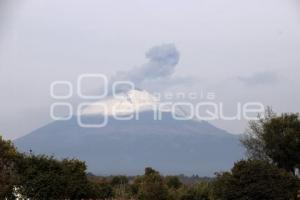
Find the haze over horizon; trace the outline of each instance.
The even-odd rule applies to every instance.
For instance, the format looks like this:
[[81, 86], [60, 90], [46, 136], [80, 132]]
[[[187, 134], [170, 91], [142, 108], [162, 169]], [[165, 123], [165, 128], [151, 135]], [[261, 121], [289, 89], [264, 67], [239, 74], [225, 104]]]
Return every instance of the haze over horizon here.
[[[49, 108], [54, 101], [50, 96], [49, 88], [53, 81], [66, 80], [75, 85], [79, 75], [86, 73], [102, 73], [117, 79], [120, 71], [126, 72], [126, 77], [132, 77], [147, 90], [161, 92], [214, 92], [216, 96], [215, 102], [223, 102], [228, 115], [234, 113], [237, 102], [257, 101], [273, 107], [276, 112], [300, 112], [300, 82], [299, 78], [300, 48], [300, 3], [296, 0], [243, 0], [230, 0], [225, 2], [220, 0], [184, 1], [135, 1], [93, 0], [89, 1], [71, 0], [62, 1], [56, 0], [46, 1], [25, 0], [21, 3], [14, 0], [1, 0], [0, 5], [0, 111], [0, 134], [9, 139], [18, 138], [52, 121], [49, 115]], [[211, 123], [232, 133], [241, 133], [246, 129], [247, 120], [224, 121], [218, 120]], [[157, 62], [164, 52], [150, 51], [153, 46], [171, 44], [167, 49], [175, 48], [172, 59], [165, 63]], [[162, 76], [159, 80], [154, 72], [155, 77], [143, 83], [137, 78], [150, 73], [149, 68], [156, 72], [160, 69], [161, 63], [168, 69], [161, 72]], [[74, 96], [69, 102], [76, 104], [81, 101]], [[91, 85], [87, 90], [94, 91], [100, 87], [96, 85]]]

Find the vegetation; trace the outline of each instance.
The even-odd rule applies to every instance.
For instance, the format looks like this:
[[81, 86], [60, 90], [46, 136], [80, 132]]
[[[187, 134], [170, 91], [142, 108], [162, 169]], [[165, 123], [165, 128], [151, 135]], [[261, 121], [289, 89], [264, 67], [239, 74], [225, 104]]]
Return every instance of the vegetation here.
[[295, 199], [297, 192], [299, 188], [299, 183], [298, 179], [291, 174], [282, 169], [277, 168], [276, 166], [264, 161], [254, 160], [250, 160], [244, 161], [244, 160], [235, 164], [231, 171], [223, 173], [219, 173], [213, 185], [213, 191], [214, 199], [231, 200], [270, 200], [268, 199], [277, 200], [282, 200]]
[[18, 197], [24, 199], [67, 199], [134, 200], [271, 200], [286, 200], [295, 199], [299, 187], [299, 180], [294, 174], [294, 169], [300, 167], [300, 120], [298, 114], [284, 114], [277, 116], [269, 108], [264, 117], [257, 121], [250, 122], [248, 134], [241, 140], [248, 153], [249, 159], [238, 161], [229, 172], [217, 173], [215, 178], [201, 178], [197, 176], [187, 177], [182, 175], [178, 176], [163, 176], [157, 171], [151, 168], [146, 168], [144, 175], [133, 177], [120, 176], [100, 177], [86, 173], [86, 166], [84, 162], [74, 159], [66, 159], [60, 160], [48, 156], [19, 153], [10, 141], [5, 141], [0, 136], [0, 199], [14, 199]]
[[15, 199], [18, 197], [34, 199], [89, 199], [87, 198], [102, 199], [112, 197], [112, 190], [109, 195], [108, 190], [101, 185], [88, 180], [85, 170], [86, 170], [86, 165], [81, 161], [73, 159], [69, 160], [67, 159], [59, 160], [43, 155], [27, 155], [19, 153], [10, 141], [6, 141], [0, 138], [0, 199]]
[[0, 199], [4, 199], [7, 198], [11, 199], [14, 198], [13, 194], [14, 186], [17, 183], [18, 179], [16, 170], [18, 154], [16, 150], [10, 141], [4, 141], [0, 135]]
[[[114, 199], [163, 200], [177, 200], [202, 199], [207, 199], [202, 197], [208, 195], [208, 189], [207, 184], [202, 185], [198, 184], [190, 186], [183, 184], [177, 176], [169, 176], [163, 177], [158, 172], [151, 168], [146, 168], [144, 175], [135, 177], [115, 176], [107, 178], [99, 177], [86, 173], [86, 167], [85, 163], [75, 159], [68, 159], [58, 160], [53, 157], [43, 155], [23, 154], [19, 153], [10, 141], [6, 141], [0, 138], [0, 168], [0, 199], [16, 199], [17, 197], [25, 199], [81, 199]], [[191, 177], [192, 180], [200, 178]], [[181, 176], [185, 180], [189, 178]]]
[[28, 156], [24, 156], [18, 168], [20, 176], [20, 181], [19, 192], [28, 198], [33, 199], [46, 199], [51, 197], [51, 199], [81, 199], [87, 197], [92, 193], [94, 188], [89, 184], [85, 173], [86, 167], [84, 163], [80, 161], [76, 160], [65, 160], [59, 161], [51, 157], [43, 156], [37, 156], [32, 155]]
[[262, 117], [257, 121], [251, 121], [249, 125], [249, 129], [246, 136], [242, 139], [242, 143], [247, 150], [249, 157], [253, 159], [265, 160], [271, 162], [275, 164], [279, 167], [291, 172], [294, 172], [295, 168], [299, 168], [300, 164], [300, 118], [298, 113], [285, 113], [278, 116], [269, 108], [268, 108], [263, 119]]

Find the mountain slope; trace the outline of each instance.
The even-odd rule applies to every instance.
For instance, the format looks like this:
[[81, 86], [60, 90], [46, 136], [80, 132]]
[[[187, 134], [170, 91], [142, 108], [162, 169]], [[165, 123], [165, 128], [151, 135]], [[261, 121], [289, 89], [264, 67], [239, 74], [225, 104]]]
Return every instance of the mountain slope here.
[[[138, 106], [139, 121], [134, 119], [123, 121], [117, 120], [108, 114], [108, 123], [105, 127], [99, 128], [83, 128], [78, 125], [76, 115], [70, 121], [57, 121], [49, 124], [25, 136], [14, 141], [19, 150], [28, 152], [30, 149], [35, 153], [41, 153], [53, 155], [61, 158], [66, 157], [72, 158], [74, 157], [86, 161], [89, 171], [99, 175], [118, 174], [123, 174], [134, 175], [142, 172], [144, 167], [151, 166], [165, 174], [198, 174], [202, 176], [210, 176], [217, 171], [229, 169], [237, 159], [242, 158], [243, 151], [239, 143], [239, 136], [231, 134], [223, 130], [217, 128], [207, 122], [191, 120], [179, 121], [174, 119], [170, 112], [162, 112], [162, 120], [153, 120], [153, 111]], [[96, 113], [104, 113], [93, 104], [85, 109], [84, 121], [90, 123], [94, 122], [100, 118]], [[141, 96], [134, 97], [127, 99], [121, 101], [123, 105], [128, 104], [128, 102], [135, 102], [134, 105], [141, 105]], [[104, 101], [110, 104], [117, 101], [113, 100]], [[119, 101], [116, 105], [120, 105]]]

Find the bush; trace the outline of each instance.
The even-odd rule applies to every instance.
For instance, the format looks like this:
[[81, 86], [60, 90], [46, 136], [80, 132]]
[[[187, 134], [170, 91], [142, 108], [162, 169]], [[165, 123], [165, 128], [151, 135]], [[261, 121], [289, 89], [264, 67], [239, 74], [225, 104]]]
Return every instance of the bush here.
[[180, 188], [182, 184], [178, 177], [176, 176], [166, 176], [165, 178], [165, 182], [168, 187], [168, 188], [172, 189], [176, 189]]
[[168, 196], [168, 193], [167, 188], [164, 183], [163, 177], [161, 177], [159, 173], [151, 168], [147, 168], [146, 167], [144, 176], [139, 177], [136, 179], [134, 184], [137, 191], [137, 198], [140, 200], [167, 200]]
[[290, 173], [286, 172], [286, 171], [264, 161], [254, 160], [250, 160], [244, 161], [244, 160], [235, 164], [231, 171], [223, 173], [217, 174], [217, 177], [213, 184], [213, 193], [214, 199], [229, 200], [274, 200], [282, 200], [295, 199], [297, 191], [299, 188], [299, 180]]
[[35, 199], [78, 199], [88, 197], [90, 190], [88, 181], [85, 173], [86, 167], [84, 163], [78, 160], [68, 160], [66, 159], [61, 161], [57, 160], [52, 157], [41, 155], [39, 156], [31, 155], [29, 156], [24, 156], [22, 161], [19, 165], [18, 168], [20, 176], [20, 191], [22, 195], [28, 198]]
[[192, 186], [188, 187], [182, 187], [180, 190], [179, 196], [179, 200], [209, 200], [210, 198], [210, 184], [207, 182], [200, 182]]
[[0, 199], [7, 199], [5, 198], [11, 199], [15, 199], [15, 197], [13, 193], [14, 185], [17, 185], [19, 180], [18, 181], [18, 177], [17, 170], [16, 169], [18, 160], [20, 156], [20, 155], [16, 150], [16, 149], [10, 141], [4, 141], [0, 135]]

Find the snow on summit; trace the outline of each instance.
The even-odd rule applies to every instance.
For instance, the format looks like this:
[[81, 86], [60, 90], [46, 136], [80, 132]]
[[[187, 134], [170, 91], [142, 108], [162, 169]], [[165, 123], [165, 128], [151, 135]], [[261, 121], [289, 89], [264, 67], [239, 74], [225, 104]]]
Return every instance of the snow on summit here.
[[159, 103], [159, 100], [148, 92], [144, 90], [138, 90], [134, 89], [127, 92], [123, 92], [118, 94], [96, 102], [92, 103], [83, 110], [82, 113], [84, 115], [94, 115], [98, 114], [105, 115], [124, 115], [136, 112], [156, 109]]

